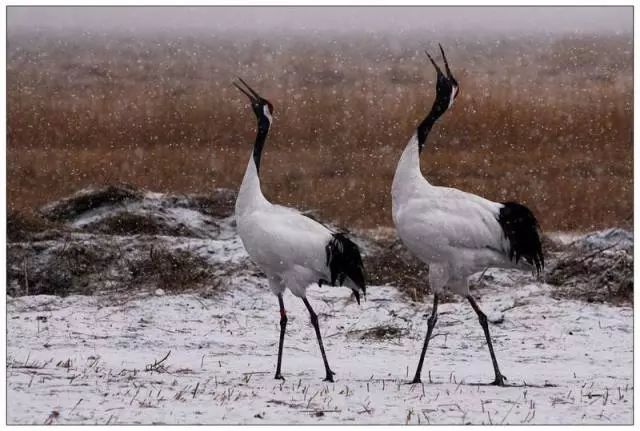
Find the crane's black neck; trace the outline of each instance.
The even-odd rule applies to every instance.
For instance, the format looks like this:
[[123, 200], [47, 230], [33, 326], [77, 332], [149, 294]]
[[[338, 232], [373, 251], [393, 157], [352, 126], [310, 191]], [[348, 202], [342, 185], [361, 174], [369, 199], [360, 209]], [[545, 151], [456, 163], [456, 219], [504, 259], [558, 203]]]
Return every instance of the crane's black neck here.
[[418, 147], [420, 154], [423, 149], [427, 139], [428, 135], [436, 121], [443, 115], [446, 110], [446, 107], [443, 102], [436, 99], [429, 114], [425, 118], [419, 125], [417, 129]]
[[259, 173], [261, 157], [263, 148], [269, 131], [270, 125], [270, 121], [266, 118], [262, 117], [258, 119], [258, 128], [254, 146], [253, 155], [254, 162], [256, 167], [256, 172]]

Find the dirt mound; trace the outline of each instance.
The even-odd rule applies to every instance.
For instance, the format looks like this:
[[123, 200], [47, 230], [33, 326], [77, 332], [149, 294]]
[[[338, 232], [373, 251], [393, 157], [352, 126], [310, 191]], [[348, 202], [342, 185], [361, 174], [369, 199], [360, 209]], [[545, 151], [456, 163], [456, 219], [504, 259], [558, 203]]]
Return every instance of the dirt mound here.
[[[171, 292], [180, 292], [216, 280], [212, 277], [213, 269], [207, 260], [200, 256], [187, 250], [175, 250], [163, 249], [155, 250], [151, 248], [148, 253], [127, 262], [128, 270], [133, 284], [147, 284]], [[215, 287], [219, 286], [219, 282], [214, 282]]]
[[[554, 287], [554, 297], [578, 299], [590, 302], [627, 303], [633, 302], [633, 234], [623, 229], [614, 228], [590, 233], [579, 237], [569, 244], [563, 243], [555, 239], [553, 235], [543, 235], [543, 246], [546, 262], [545, 281]], [[413, 256], [392, 232], [387, 232], [383, 235], [376, 235], [364, 256], [364, 261], [368, 274], [368, 282], [373, 285], [393, 284], [411, 300], [421, 302], [430, 300], [431, 291], [428, 280], [428, 266]], [[491, 275], [470, 278], [470, 289], [497, 282]], [[514, 283], [529, 279], [529, 274], [519, 273], [522, 277], [516, 276], [507, 278]], [[460, 299], [451, 293], [442, 297], [442, 302], [455, 302]]]
[[413, 256], [395, 235], [376, 238], [374, 243], [365, 254], [363, 258], [368, 278], [368, 284], [376, 285], [392, 284], [396, 286], [410, 298], [414, 301], [422, 301], [426, 295], [431, 294], [428, 282], [428, 266], [423, 263]]
[[[142, 214], [125, 211], [121, 211], [114, 214], [110, 214], [86, 225], [81, 230], [93, 233], [100, 233], [108, 235], [160, 235], [182, 237], [201, 237], [200, 233], [195, 232], [183, 223], [172, 223], [154, 214]], [[218, 227], [213, 223], [209, 229], [219, 231]]]
[[177, 195], [153, 193], [138, 189], [128, 185], [114, 185], [103, 187], [95, 187], [84, 189], [71, 196], [52, 203], [42, 208], [40, 212], [46, 220], [65, 224], [73, 229], [89, 233], [113, 235], [159, 235], [200, 238], [217, 238], [221, 233], [220, 221], [233, 215], [236, 193], [227, 189], [216, 189], [209, 195]]
[[209, 195], [170, 196], [167, 200], [167, 205], [188, 209], [195, 210], [203, 214], [213, 217], [220, 218], [229, 217], [234, 214], [235, 204], [237, 193], [229, 189], [216, 189]]
[[560, 297], [583, 299], [588, 302], [633, 302], [633, 233], [622, 229], [608, 229], [601, 231], [593, 232], [580, 237], [568, 245], [558, 254], [556, 259], [549, 267], [547, 278], [549, 284], [556, 286], [555, 296]]
[[65, 296], [70, 293], [87, 294], [93, 294], [100, 284], [99, 279], [107, 279], [105, 272], [117, 257], [115, 251], [98, 240], [89, 242], [83, 241], [71, 241], [67, 239], [60, 241], [55, 241], [36, 242], [31, 245], [23, 243], [9, 247], [7, 270], [8, 283], [7, 293], [12, 296], [45, 294]]
[[218, 245], [212, 245], [202, 241], [186, 246], [172, 237], [136, 237], [77, 234], [66, 235], [63, 240], [55, 240], [9, 244], [7, 264], [7, 291], [10, 296], [42, 294], [65, 296], [72, 294], [92, 295], [97, 294], [130, 294], [144, 292], [154, 292], [157, 288], [170, 292], [180, 292], [200, 290], [210, 295], [219, 289], [223, 284], [240, 275], [251, 273], [253, 268], [248, 261], [230, 260], [228, 251], [235, 247], [231, 253], [238, 253], [240, 245], [228, 244], [225, 251]]
[[[9, 295], [52, 294], [60, 295], [133, 292], [159, 289], [170, 292], [189, 290], [214, 291], [244, 275], [256, 275], [256, 269], [249, 259], [236, 232], [233, 214], [236, 192], [225, 189], [214, 190], [210, 195], [176, 195], [153, 193], [124, 185], [86, 189], [44, 207], [38, 215], [8, 214], [7, 282]], [[624, 229], [608, 229], [576, 237], [570, 242], [546, 235], [543, 240], [546, 257], [546, 282], [555, 287], [554, 296], [600, 302], [627, 303], [633, 300], [633, 235]], [[396, 285], [410, 300], [421, 302], [430, 297], [427, 266], [410, 253], [397, 238], [394, 229], [381, 229], [351, 235], [362, 246], [368, 285]], [[488, 276], [471, 279], [471, 289], [495, 282]], [[460, 301], [454, 294], [442, 298], [443, 302]], [[524, 279], [507, 277], [509, 283], [518, 284]]]
[[43, 207], [40, 211], [43, 216], [49, 220], [54, 221], [71, 221], [90, 211], [101, 207], [117, 205], [132, 201], [141, 200], [143, 197], [143, 192], [129, 185], [124, 184], [122, 185], [111, 185], [99, 188], [89, 188], [81, 190], [68, 198], [64, 198]]
[[22, 242], [37, 239], [41, 240], [55, 238], [60, 236], [65, 228], [62, 224], [50, 221], [37, 214], [19, 212], [15, 211], [8, 211], [7, 218], [7, 238], [8, 242]]
[[208, 294], [240, 275], [252, 273], [255, 269], [247, 257], [233, 227], [234, 223], [232, 216], [236, 193], [222, 188], [207, 196], [179, 196], [151, 193], [128, 186], [109, 186], [102, 188], [90, 188], [44, 207], [38, 215], [11, 214], [8, 223], [7, 274], [8, 294], [12, 296], [46, 294], [65, 296], [71, 294], [118, 294], [161, 290], [169, 292], [199, 290]]

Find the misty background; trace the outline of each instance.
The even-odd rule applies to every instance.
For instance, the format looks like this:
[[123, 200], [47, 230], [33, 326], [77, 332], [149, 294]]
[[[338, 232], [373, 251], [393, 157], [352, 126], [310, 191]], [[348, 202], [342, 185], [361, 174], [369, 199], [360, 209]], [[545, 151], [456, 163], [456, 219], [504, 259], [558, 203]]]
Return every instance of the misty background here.
[[633, 8], [629, 6], [623, 7], [496, 7], [384, 6], [351, 7], [317, 6], [251, 6], [173, 7], [169, 6], [93, 7], [62, 6], [58, 7], [26, 7], [8, 6], [7, 11], [8, 31], [31, 30], [77, 29], [93, 31], [176, 31], [185, 30], [214, 32], [236, 30], [247, 32], [280, 31], [385, 32], [424, 31], [430, 32], [465, 33], [483, 32], [500, 33], [610, 33], [618, 34], [631, 32], [633, 24]]
[[432, 145], [422, 170], [433, 183], [458, 188], [498, 201], [517, 200], [532, 208], [546, 230], [595, 229], [630, 222], [633, 212], [633, 7], [311, 7], [12, 7], [8, 7], [7, 77], [8, 209], [27, 213], [85, 187], [123, 182], [158, 192], [209, 193], [216, 188], [238, 189], [254, 136], [255, 119], [244, 98], [231, 83], [239, 75], [275, 105], [275, 122], [266, 150], [263, 167], [264, 192], [276, 202], [305, 209], [318, 209], [323, 218], [353, 227], [391, 226], [389, 189], [400, 152], [432, 102], [435, 75], [423, 51], [439, 56], [437, 44], [442, 43], [462, 89], [453, 113], [444, 117], [430, 138]]

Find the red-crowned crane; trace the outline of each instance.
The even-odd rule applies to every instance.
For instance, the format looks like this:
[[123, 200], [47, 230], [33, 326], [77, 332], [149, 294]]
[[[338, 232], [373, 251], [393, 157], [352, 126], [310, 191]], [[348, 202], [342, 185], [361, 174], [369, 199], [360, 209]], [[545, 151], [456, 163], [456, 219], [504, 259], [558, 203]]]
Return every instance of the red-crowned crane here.
[[429, 283], [434, 295], [432, 312], [427, 322], [427, 331], [417, 368], [412, 383], [421, 383], [421, 372], [427, 347], [437, 319], [438, 298], [446, 288], [465, 297], [477, 315], [483, 330], [491, 357], [495, 376], [494, 385], [504, 386], [505, 377], [500, 372], [489, 333], [487, 318], [469, 292], [467, 277], [489, 267], [535, 269], [538, 273], [545, 267], [536, 218], [526, 206], [514, 202], [496, 203], [475, 195], [451, 188], [434, 186], [427, 181], [420, 171], [420, 155], [424, 148], [429, 133], [437, 120], [452, 106], [459, 91], [458, 83], [453, 76], [443, 50], [440, 46], [446, 73], [441, 70], [431, 56], [426, 53], [437, 72], [436, 95], [432, 108], [413, 134], [402, 154], [395, 173], [392, 186], [392, 210], [393, 220], [399, 236], [407, 248], [429, 267]]
[[364, 269], [358, 246], [343, 233], [334, 231], [294, 209], [270, 203], [262, 194], [259, 175], [261, 155], [273, 118], [273, 105], [248, 86], [242, 79], [238, 78], [245, 88], [237, 83], [233, 84], [248, 97], [257, 119], [257, 134], [254, 145], [237, 198], [235, 211], [238, 233], [249, 256], [266, 274], [271, 290], [277, 297], [280, 309], [280, 334], [275, 378], [284, 380], [281, 374], [282, 353], [287, 320], [283, 297], [286, 288], [294, 295], [302, 299], [309, 313], [316, 334], [326, 373], [325, 381], [333, 382], [333, 373], [327, 360], [318, 323], [318, 318], [306, 296], [306, 289], [313, 284], [347, 285], [352, 290], [359, 305], [361, 293], [366, 294]]

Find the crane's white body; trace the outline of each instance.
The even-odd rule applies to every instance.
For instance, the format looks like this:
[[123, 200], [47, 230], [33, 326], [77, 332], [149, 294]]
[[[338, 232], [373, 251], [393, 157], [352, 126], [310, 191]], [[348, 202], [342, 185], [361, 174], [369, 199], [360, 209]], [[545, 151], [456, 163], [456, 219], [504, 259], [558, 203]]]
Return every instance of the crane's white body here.
[[304, 297], [307, 288], [322, 279], [329, 280], [330, 276], [325, 248], [326, 244], [330, 241], [332, 232], [321, 224], [305, 216], [294, 209], [270, 203], [262, 194], [257, 170], [252, 156], [248, 164], [238, 196], [235, 210], [238, 233], [249, 256], [267, 275], [273, 293], [279, 295], [287, 288], [297, 297]]
[[469, 276], [488, 267], [528, 267], [522, 262], [517, 265], [509, 259], [508, 253], [510, 245], [498, 221], [499, 212], [503, 204], [493, 202], [476, 195], [451, 188], [433, 186], [425, 179], [420, 170], [418, 142], [415, 133], [407, 145], [398, 164], [392, 186], [392, 216], [399, 236], [408, 249], [421, 260], [429, 265], [429, 279], [431, 287], [436, 293], [440, 293], [446, 288], [450, 288], [455, 292], [464, 296], [469, 294], [467, 280]]
[[361, 292], [366, 295], [364, 268], [358, 246], [342, 232], [333, 232], [323, 225], [293, 209], [271, 204], [262, 194], [259, 176], [259, 169], [262, 151], [272, 122], [273, 105], [252, 89], [246, 82], [238, 78], [243, 87], [238, 83], [233, 84], [248, 97], [257, 120], [257, 132], [252, 155], [249, 160], [236, 202], [235, 210], [237, 230], [245, 248], [252, 260], [266, 273], [272, 292], [277, 296], [280, 310], [280, 335], [278, 347], [278, 357], [275, 378], [282, 379], [281, 370], [283, 348], [287, 322], [287, 316], [283, 298], [284, 291], [288, 289], [296, 296], [301, 298], [309, 313], [311, 322], [316, 334], [326, 373], [325, 381], [333, 382], [334, 373], [330, 368], [322, 341], [317, 315], [306, 297], [306, 290], [310, 285], [323, 283], [345, 285], [351, 289], [359, 305]]
[[450, 188], [433, 186], [423, 176], [420, 170], [420, 153], [424, 147], [429, 133], [436, 122], [452, 105], [458, 92], [458, 83], [452, 74], [443, 49], [440, 45], [446, 76], [430, 55], [426, 53], [436, 71], [436, 96], [430, 111], [418, 126], [402, 154], [396, 169], [392, 186], [392, 215], [399, 236], [407, 248], [422, 261], [429, 265], [429, 283], [434, 295], [433, 311], [427, 322], [427, 332], [414, 378], [411, 383], [421, 383], [421, 373], [430, 338], [437, 320], [437, 308], [439, 295], [447, 288], [465, 297], [477, 315], [485, 336], [495, 374], [494, 385], [505, 386], [505, 377], [501, 374], [491, 340], [487, 318], [469, 292], [468, 277], [472, 274], [489, 267], [527, 267], [525, 260], [534, 265], [538, 271], [543, 267], [544, 261], [535, 217], [527, 207], [514, 202], [496, 203], [475, 195]]

